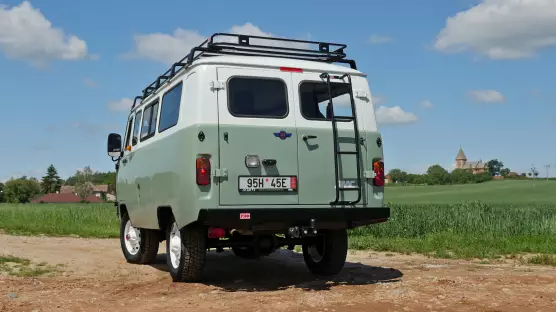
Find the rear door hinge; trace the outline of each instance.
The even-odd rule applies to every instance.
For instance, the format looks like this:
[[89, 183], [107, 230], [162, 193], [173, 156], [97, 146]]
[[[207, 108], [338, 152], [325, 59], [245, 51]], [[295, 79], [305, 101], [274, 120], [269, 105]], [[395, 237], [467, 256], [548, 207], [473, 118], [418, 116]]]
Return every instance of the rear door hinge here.
[[218, 81], [210, 81], [209, 85], [211, 90], [223, 90], [224, 88], [224, 82], [220, 81], [216, 80]]
[[214, 177], [221, 178], [226, 178], [228, 176], [227, 169], [214, 169], [213, 174]]
[[375, 178], [376, 176], [375, 172], [371, 170], [367, 170], [369, 171], [364, 171], [363, 173], [365, 178], [370, 179]]

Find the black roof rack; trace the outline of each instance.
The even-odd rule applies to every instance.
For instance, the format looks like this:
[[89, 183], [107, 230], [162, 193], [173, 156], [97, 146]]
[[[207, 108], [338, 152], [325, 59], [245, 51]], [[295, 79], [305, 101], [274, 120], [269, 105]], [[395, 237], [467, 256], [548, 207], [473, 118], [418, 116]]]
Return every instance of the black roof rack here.
[[[192, 48], [189, 54], [174, 64], [164, 73], [142, 91], [142, 95], [135, 97], [132, 108], [136, 107], [137, 101], [141, 101], [157, 91], [162, 85], [176, 75], [180, 70], [188, 67], [196, 60], [202, 57], [220, 55], [264, 56], [303, 60], [317, 61], [329, 63], [342, 63], [349, 64], [352, 69], [357, 69], [356, 64], [354, 60], [347, 59], [344, 50], [348, 45], [342, 44], [281, 38], [225, 33], [215, 33], [198, 46]], [[265, 40], [275, 42], [276, 45], [266, 45], [257, 43]], [[215, 42], [216, 37], [225, 37], [224, 41]], [[311, 46], [319, 46], [315, 49], [310, 49]]]

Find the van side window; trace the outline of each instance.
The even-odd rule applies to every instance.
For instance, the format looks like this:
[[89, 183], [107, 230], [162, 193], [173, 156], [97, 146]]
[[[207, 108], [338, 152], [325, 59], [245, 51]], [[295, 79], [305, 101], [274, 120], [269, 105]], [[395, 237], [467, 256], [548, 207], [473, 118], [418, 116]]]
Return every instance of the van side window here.
[[183, 83], [181, 82], [175, 86], [164, 95], [162, 99], [160, 117], [159, 127], [158, 131], [161, 132], [172, 127], [176, 125], [179, 117], [180, 103], [181, 102], [182, 88]]
[[142, 111], [140, 111], [136, 113], [135, 118], [134, 128], [133, 130], [132, 145], [134, 146], [138, 143], [139, 139], [140, 127], [141, 123], [141, 119]]
[[235, 77], [229, 80], [228, 87], [228, 107], [230, 112], [233, 116], [240, 117], [277, 118], [285, 118], [288, 114], [288, 106], [286, 84], [281, 80], [277, 79], [257, 78]]
[[154, 135], [156, 130], [156, 125], [158, 114], [158, 102], [154, 102], [156, 103], [150, 105], [144, 109], [143, 117], [143, 121], [141, 131], [141, 141], [146, 140]]
[[124, 146], [124, 151], [125, 149], [125, 147], [129, 146], [129, 142], [132, 130], [133, 122], [133, 115], [128, 121], [126, 134]]
[[[329, 107], [329, 96], [327, 84], [322, 82], [302, 82], [299, 90], [300, 100], [300, 107], [303, 118], [311, 120], [327, 120], [331, 119], [331, 107]], [[344, 83], [331, 83], [331, 92], [334, 111], [334, 115], [337, 116], [352, 117], [351, 105], [349, 85]]]

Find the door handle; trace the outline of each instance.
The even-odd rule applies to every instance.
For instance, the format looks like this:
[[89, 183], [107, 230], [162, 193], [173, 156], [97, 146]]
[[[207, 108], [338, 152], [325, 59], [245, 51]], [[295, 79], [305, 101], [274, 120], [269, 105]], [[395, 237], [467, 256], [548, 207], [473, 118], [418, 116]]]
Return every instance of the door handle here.
[[263, 165], [269, 166], [276, 165], [277, 161], [274, 159], [265, 159], [263, 160], [262, 161]]
[[302, 138], [305, 142], [306, 141], [309, 139], [314, 139], [318, 137], [314, 135], [303, 135]]

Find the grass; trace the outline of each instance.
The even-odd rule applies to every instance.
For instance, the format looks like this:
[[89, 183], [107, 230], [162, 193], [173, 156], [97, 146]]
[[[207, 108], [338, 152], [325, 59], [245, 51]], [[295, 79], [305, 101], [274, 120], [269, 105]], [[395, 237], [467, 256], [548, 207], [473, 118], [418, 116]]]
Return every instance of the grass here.
[[107, 238], [119, 236], [119, 221], [115, 213], [114, 205], [108, 204], [28, 204], [20, 205], [0, 204], [0, 228], [10, 234], [23, 235], [34, 235], [41, 234], [53, 236], [64, 236], [77, 235], [83, 237], [88, 237]]
[[[513, 257], [522, 254], [539, 254], [533, 261], [551, 263], [548, 259], [556, 259], [556, 185], [556, 181], [495, 181], [482, 184], [444, 186], [392, 187], [386, 188], [386, 199], [391, 210], [391, 219], [385, 223], [350, 230], [350, 248], [357, 250], [370, 249], [381, 251], [407, 253], [420, 253], [443, 258], [470, 258], [493, 259], [509, 255]], [[119, 225], [113, 205], [77, 204], [63, 204], [59, 205], [40, 204], [36, 205], [0, 205], [0, 228], [11, 234], [30, 235], [42, 234], [55, 236], [64, 235], [78, 235], [82, 237], [119, 237]]]
[[0, 256], [0, 274], [7, 274], [12, 276], [25, 277], [34, 277], [43, 275], [51, 273], [55, 271], [54, 268], [45, 263], [34, 264], [28, 259], [21, 258], [12, 256]]

